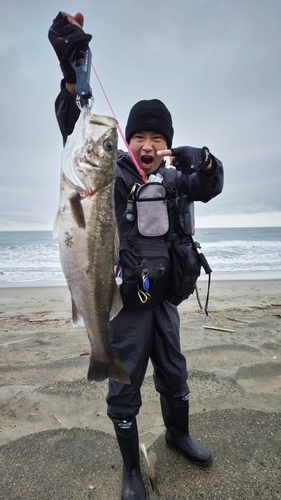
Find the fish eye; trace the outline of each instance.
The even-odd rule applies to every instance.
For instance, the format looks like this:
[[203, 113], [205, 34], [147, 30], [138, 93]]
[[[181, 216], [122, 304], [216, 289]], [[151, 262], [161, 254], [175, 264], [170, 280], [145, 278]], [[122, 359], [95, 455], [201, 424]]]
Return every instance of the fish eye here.
[[113, 142], [112, 142], [108, 140], [104, 141], [103, 145], [105, 150], [110, 152], [111, 151], [113, 150]]

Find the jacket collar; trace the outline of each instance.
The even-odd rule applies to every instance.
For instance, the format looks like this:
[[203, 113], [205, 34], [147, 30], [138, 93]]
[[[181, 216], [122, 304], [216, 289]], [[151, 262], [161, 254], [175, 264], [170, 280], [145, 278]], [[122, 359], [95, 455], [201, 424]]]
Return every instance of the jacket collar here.
[[[128, 153], [118, 149], [117, 154], [117, 162], [121, 167], [126, 169], [127, 170], [132, 174], [140, 179], [141, 183], [143, 183], [143, 180], [137, 170], [130, 158], [129, 154]], [[166, 167], [165, 162], [163, 159], [158, 169], [154, 172], [154, 174], [158, 173], [162, 174]]]

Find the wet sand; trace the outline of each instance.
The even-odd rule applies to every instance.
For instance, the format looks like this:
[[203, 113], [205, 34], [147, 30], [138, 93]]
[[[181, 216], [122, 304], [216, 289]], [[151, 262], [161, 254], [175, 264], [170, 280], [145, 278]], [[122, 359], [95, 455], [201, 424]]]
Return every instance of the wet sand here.
[[[175, 499], [281, 499], [281, 280], [213, 281], [209, 306], [210, 316], [206, 322], [205, 313], [199, 309], [195, 295], [180, 305], [182, 351], [186, 355], [189, 371], [191, 426], [192, 435], [213, 451], [214, 465], [208, 470], [199, 469], [189, 463], [180, 455], [167, 448], [164, 441], [164, 427], [160, 410], [159, 397], [154, 388], [151, 365], [147, 371], [142, 392], [143, 404], [138, 419], [140, 442], [146, 445], [154, 476], [152, 482], [142, 458], [142, 465], [148, 498]], [[35, 288], [0, 288], [0, 467], [2, 471], [0, 498], [12, 500], [54, 499], [59, 500], [120, 499], [121, 463], [112, 425], [106, 415], [105, 397], [108, 383], [89, 384], [86, 379], [89, 344], [84, 328], [73, 329], [71, 321], [69, 293], [67, 287], [39, 287]], [[203, 280], [199, 284], [202, 305], [205, 298], [207, 283]]]

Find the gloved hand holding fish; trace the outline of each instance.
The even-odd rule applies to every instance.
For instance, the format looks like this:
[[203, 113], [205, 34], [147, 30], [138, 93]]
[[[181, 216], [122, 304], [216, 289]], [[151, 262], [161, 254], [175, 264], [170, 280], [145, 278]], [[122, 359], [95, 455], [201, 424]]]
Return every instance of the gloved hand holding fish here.
[[117, 315], [123, 304], [114, 273], [114, 261], [118, 254], [118, 234], [114, 209], [114, 189], [117, 143], [116, 119], [92, 114], [88, 105], [84, 105], [72, 134], [68, 138], [61, 159], [61, 176], [60, 205], [57, 219], [58, 227], [61, 265], [71, 293], [73, 321], [74, 325], [85, 324], [91, 346], [90, 366], [88, 372], [88, 380], [101, 381], [107, 378], [129, 384], [130, 380], [114, 353], [109, 340], [109, 321]]
[[86, 34], [83, 30], [84, 17], [81, 13], [77, 13], [74, 17], [64, 12], [59, 12], [48, 32], [49, 39], [57, 55], [68, 89], [75, 87], [75, 91], [80, 102], [81, 98], [83, 103], [92, 96], [92, 90], [90, 86], [91, 54], [88, 44], [92, 38], [92, 35]]
[[70, 82], [76, 83], [76, 76], [75, 71], [70, 61], [73, 55], [76, 51], [85, 49], [92, 38], [92, 35], [84, 33], [83, 28], [84, 19], [82, 14], [78, 13], [73, 17], [65, 13], [60, 12], [53, 21], [53, 23], [49, 30], [48, 37], [58, 57], [63, 74], [67, 82], [72, 83]]

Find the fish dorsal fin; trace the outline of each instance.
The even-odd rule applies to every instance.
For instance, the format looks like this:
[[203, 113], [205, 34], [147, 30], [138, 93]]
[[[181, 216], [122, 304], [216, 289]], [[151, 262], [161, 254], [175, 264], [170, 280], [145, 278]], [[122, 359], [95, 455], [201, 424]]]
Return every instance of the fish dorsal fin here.
[[109, 317], [110, 322], [118, 313], [119, 313], [123, 306], [123, 304], [120, 292], [119, 287], [115, 281], [114, 279], [114, 288], [112, 302]]

